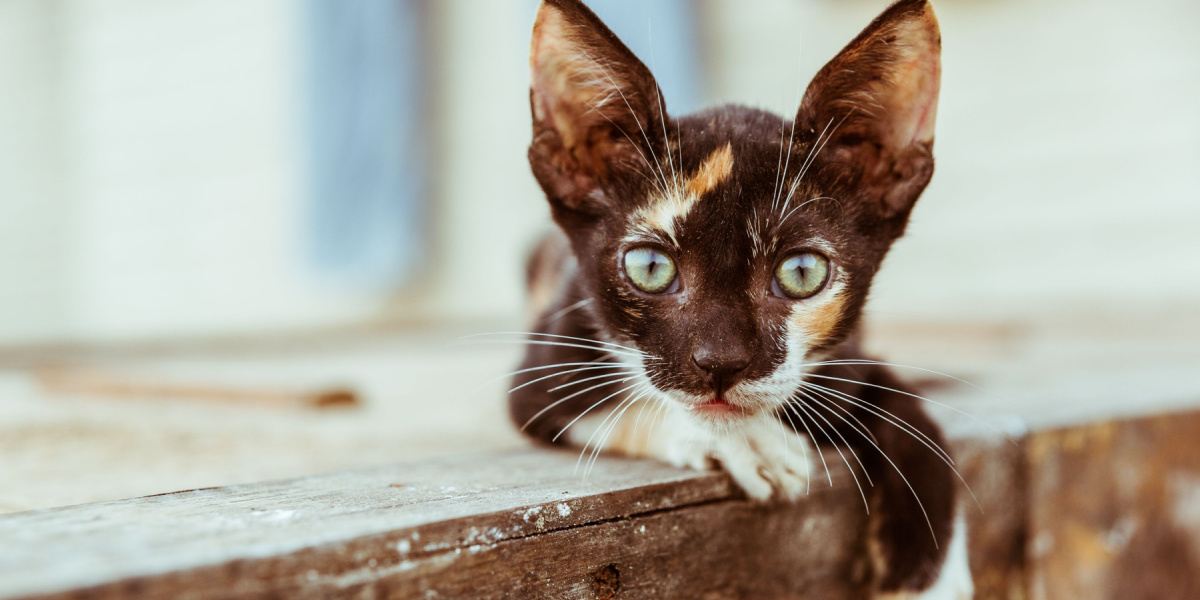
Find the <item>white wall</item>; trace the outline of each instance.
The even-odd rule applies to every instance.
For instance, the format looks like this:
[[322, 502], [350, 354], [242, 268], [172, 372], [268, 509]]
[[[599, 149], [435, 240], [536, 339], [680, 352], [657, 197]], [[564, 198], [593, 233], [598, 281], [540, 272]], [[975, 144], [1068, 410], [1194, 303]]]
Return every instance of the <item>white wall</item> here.
[[[441, 0], [430, 3], [432, 130], [434, 252], [421, 281], [396, 296], [340, 291], [312, 277], [303, 262], [300, 48], [298, 3], [285, 0], [0, 0], [0, 341], [146, 337], [255, 331], [392, 317], [413, 321], [435, 317], [512, 319], [520, 314], [522, 255], [549, 219], [524, 157], [529, 134], [526, 55], [533, 0]], [[1200, 242], [1193, 232], [1200, 219], [1200, 112], [1193, 107], [1200, 92], [1200, 39], [1189, 30], [1200, 20], [1200, 5], [1190, 0], [1159, 0], [1137, 4], [1081, 0], [985, 2], [940, 0], [946, 63], [937, 143], [938, 173], [878, 283], [872, 307], [879, 318], [1024, 320], [1085, 313], [1106, 318], [1159, 314], [1200, 302]], [[790, 113], [807, 78], [887, 3], [883, 0], [704, 0], [714, 96]]]
[[431, 3], [437, 25], [435, 43], [436, 121], [443, 133], [439, 143], [439, 169], [435, 175], [437, 227], [436, 253], [439, 258], [432, 277], [432, 308], [462, 316], [509, 317], [519, 315], [523, 292], [523, 259], [538, 234], [549, 226], [548, 208], [527, 164], [526, 153], [531, 131], [528, 98], [528, 55], [529, 33], [536, 4], [528, 0], [447, 0]]
[[[897, 246], [875, 288], [872, 310], [882, 319], [1002, 319], [1156, 317], [1165, 309], [1190, 310], [1200, 302], [1200, 156], [1200, 37], [1195, 35], [1200, 5], [1192, 0], [1159, 0], [1134, 4], [1087, 0], [980, 2], [944, 0], [935, 3], [943, 31], [944, 70], [936, 149], [937, 173], [915, 212], [907, 237]], [[753, 6], [733, 0], [712, 0], [718, 96], [792, 114], [801, 85], [888, 2], [881, 0], [801, 2], [768, 0]]]
[[[29, 30], [24, 38], [0, 37], [18, 48], [2, 54], [36, 85], [41, 98], [31, 101], [34, 117], [4, 139], [46, 143], [33, 157], [22, 148], [7, 151], [2, 163], [26, 174], [24, 180], [0, 180], [0, 210], [23, 212], [9, 223], [27, 236], [1, 240], [0, 255], [9, 257], [2, 272], [10, 294], [0, 298], [0, 339], [135, 338], [261, 330], [360, 319], [376, 314], [387, 299], [334, 294], [311, 279], [303, 264], [300, 108], [298, 3], [275, 0], [208, 2], [200, 0], [77, 0], [58, 2], [3, 0], [4, 10], [22, 12], [0, 22], [21, 24]], [[0, 102], [22, 101], [22, 96], [3, 93]], [[55, 277], [39, 284], [39, 273], [52, 273]], [[54, 177], [42, 176], [49, 164], [56, 169]]]
[[398, 296], [337, 288], [308, 270], [304, 262], [303, 91], [301, 76], [300, 3], [281, 0], [206, 2], [199, 0], [0, 0], [2, 23], [21, 35], [2, 35], [0, 87], [29, 86], [31, 96], [0, 92], [0, 111], [6, 118], [0, 164], [20, 176], [0, 178], [0, 213], [18, 234], [0, 237], [0, 341], [137, 338], [270, 330], [391, 318], [410, 320], [520, 315], [522, 258], [533, 237], [547, 225], [546, 209], [523, 157], [529, 134], [526, 53], [534, 3], [524, 0], [485, 2], [454, 0], [430, 3], [432, 130], [440, 134], [422, 142], [437, 157], [431, 204], [434, 252], [422, 278]]
[[59, 2], [32, 0], [0, 0], [0, 338], [25, 337], [65, 332], [69, 327], [61, 321], [72, 293], [70, 258], [62, 240], [71, 225], [69, 199], [64, 189], [68, 166], [61, 152], [61, 79], [54, 26], [60, 9]]

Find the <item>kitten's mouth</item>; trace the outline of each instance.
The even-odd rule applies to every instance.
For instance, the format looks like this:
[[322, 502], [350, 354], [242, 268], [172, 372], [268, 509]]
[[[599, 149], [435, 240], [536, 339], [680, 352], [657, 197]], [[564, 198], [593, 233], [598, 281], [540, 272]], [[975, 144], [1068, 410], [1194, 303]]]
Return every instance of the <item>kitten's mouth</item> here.
[[723, 418], [734, 418], [746, 415], [749, 411], [746, 408], [730, 404], [723, 395], [715, 395], [700, 403], [691, 406], [691, 410], [696, 413], [710, 417]]

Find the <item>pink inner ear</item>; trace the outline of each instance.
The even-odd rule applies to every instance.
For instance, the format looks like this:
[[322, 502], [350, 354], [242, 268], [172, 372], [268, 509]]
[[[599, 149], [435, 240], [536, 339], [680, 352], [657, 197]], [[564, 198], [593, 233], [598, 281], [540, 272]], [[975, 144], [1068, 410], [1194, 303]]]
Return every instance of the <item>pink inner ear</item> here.
[[543, 2], [535, 23], [531, 55], [532, 83], [535, 120], [549, 124], [560, 136], [564, 147], [571, 148], [585, 139], [590, 128], [627, 118], [625, 104], [633, 94], [625, 74], [619, 66], [610, 64], [602, 57], [603, 49], [595, 47], [596, 40], [588, 41], [589, 33], [579, 25], [572, 22], [556, 7]]
[[894, 147], [901, 148], [920, 143], [931, 142], [934, 136], [940, 79], [940, 42], [936, 18], [928, 8], [921, 19], [911, 19], [898, 23], [894, 31], [896, 43], [896, 61], [892, 67], [891, 86], [876, 91], [891, 115], [891, 141]]
[[564, 146], [571, 147], [575, 142], [575, 134], [572, 122], [575, 115], [571, 114], [570, 67], [565, 58], [573, 52], [569, 39], [569, 28], [558, 10], [543, 4], [539, 11], [535, 24], [530, 58], [532, 79], [534, 120], [549, 122], [563, 139]]

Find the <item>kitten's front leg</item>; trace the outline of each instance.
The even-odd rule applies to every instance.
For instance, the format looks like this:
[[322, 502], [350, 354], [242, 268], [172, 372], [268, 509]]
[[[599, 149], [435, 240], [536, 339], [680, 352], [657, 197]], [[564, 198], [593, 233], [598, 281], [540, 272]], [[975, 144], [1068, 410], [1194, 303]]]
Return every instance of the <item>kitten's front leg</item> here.
[[871, 520], [871, 551], [879, 577], [879, 599], [966, 600], [973, 597], [973, 584], [967, 558], [966, 528], [957, 511], [957, 482], [952, 464], [933, 450], [947, 447], [940, 429], [898, 380], [885, 369], [876, 368], [864, 380], [868, 386], [857, 390], [862, 404], [856, 410], [858, 420], [870, 429], [871, 442], [866, 441], [867, 436], [847, 428], [846, 439], [858, 441], [858, 455], [863, 457], [874, 480]]
[[973, 596], [973, 580], [970, 570], [967, 546], [967, 533], [965, 521], [960, 515], [955, 521], [951, 538], [944, 562], [936, 579], [930, 587], [921, 591], [902, 591], [884, 592], [876, 596], [876, 600], [970, 600]]
[[773, 415], [765, 414], [726, 424], [719, 428], [702, 423], [683, 408], [664, 400], [662, 405], [644, 401], [622, 413], [584, 418], [571, 429], [570, 440], [573, 445], [592, 448], [601, 443], [602, 449], [630, 456], [654, 458], [677, 466], [705, 470], [719, 464], [751, 499], [764, 500], [774, 497], [786, 500], [796, 499], [808, 489], [816, 452], [807, 439], [784, 427]]

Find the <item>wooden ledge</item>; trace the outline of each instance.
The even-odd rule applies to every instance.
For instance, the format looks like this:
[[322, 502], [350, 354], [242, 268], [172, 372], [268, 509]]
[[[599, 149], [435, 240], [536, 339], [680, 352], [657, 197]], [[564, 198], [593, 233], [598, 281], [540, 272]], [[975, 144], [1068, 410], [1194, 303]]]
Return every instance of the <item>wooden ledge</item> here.
[[[827, 541], [842, 538], [859, 522], [856, 505], [839, 506], [843, 490], [815, 487], [809, 501], [787, 508], [761, 507], [742, 500], [725, 474], [681, 471], [646, 461], [601, 459], [586, 480], [575, 474], [575, 454], [533, 449], [499, 455], [463, 457], [269, 483], [197, 490], [0, 516], [0, 597], [174, 598], [273, 595], [312, 597], [369, 592], [378, 596], [410, 597], [436, 589], [442, 597], [577, 596], [632, 588], [650, 596], [722, 589], [737, 595], [838, 584], [843, 590], [852, 547]], [[762, 574], [773, 563], [778, 567], [777, 581], [725, 581], [734, 565]], [[795, 569], [797, 556], [815, 569]]]
[[[743, 500], [725, 474], [685, 472], [642, 460], [601, 459], [587, 480], [575, 475], [575, 454], [533, 449], [496, 455], [468, 456], [277, 482], [206, 489], [0, 516], [0, 598], [438, 597], [505, 598], [861, 598], [870, 575], [862, 542], [866, 520], [845, 469], [835, 471], [833, 488], [815, 483], [810, 496], [793, 505], [759, 505]], [[955, 441], [959, 466], [980, 502], [980, 510], [969, 510], [971, 554], [979, 598], [1058, 598], [1107, 597], [1107, 590], [1120, 589], [1137, 597], [1151, 585], [1190, 586], [1200, 571], [1195, 544], [1200, 535], [1194, 500], [1200, 497], [1200, 413], [1186, 412], [1018, 433], [1012, 437], [976, 436]]]

